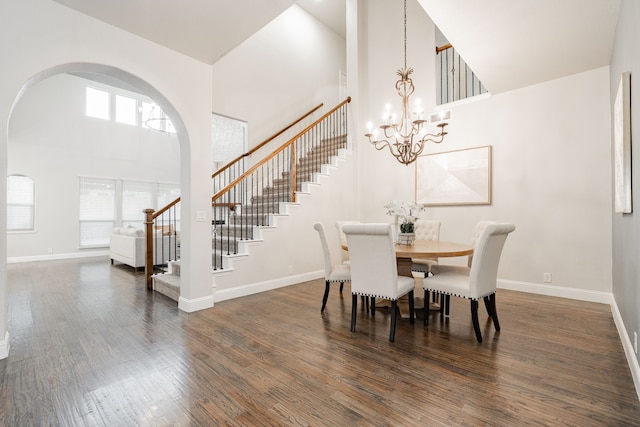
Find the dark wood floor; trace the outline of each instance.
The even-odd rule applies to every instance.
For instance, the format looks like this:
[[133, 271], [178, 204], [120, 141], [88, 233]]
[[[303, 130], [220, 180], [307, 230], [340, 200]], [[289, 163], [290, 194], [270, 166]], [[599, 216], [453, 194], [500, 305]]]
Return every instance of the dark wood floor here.
[[320, 280], [216, 304], [214, 308], [189, 314], [178, 311], [175, 301], [145, 291], [143, 275], [123, 266], [111, 266], [106, 258], [10, 265], [8, 299], [11, 344], [10, 357], [0, 361], [0, 426], [205, 426], [216, 425], [413, 426], [464, 425], [521, 426], [528, 425], [615, 426], [640, 425], [640, 406], [609, 306], [500, 290], [497, 298], [502, 332], [495, 333], [483, 310], [481, 320], [485, 341], [480, 345], [475, 340], [467, 302], [452, 298], [450, 318], [442, 320], [434, 313], [427, 328], [403, 318], [398, 324], [395, 343], [388, 343], [389, 314], [379, 310], [374, 320], [360, 313], [356, 333], [349, 333], [350, 295], [347, 285], [342, 297], [334, 286], [324, 315], [319, 312], [324, 285]]

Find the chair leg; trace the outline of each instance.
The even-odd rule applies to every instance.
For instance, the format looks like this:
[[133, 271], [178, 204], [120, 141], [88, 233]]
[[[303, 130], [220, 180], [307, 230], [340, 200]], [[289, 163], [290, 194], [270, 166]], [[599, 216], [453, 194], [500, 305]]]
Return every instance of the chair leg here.
[[352, 294], [352, 309], [351, 328], [351, 332], [355, 332], [356, 321], [357, 307], [357, 301], [358, 299], [356, 294]]
[[344, 282], [340, 282], [340, 286], [339, 290], [341, 294], [343, 292]]
[[450, 312], [450, 295], [446, 294], [448, 295], [445, 295], [445, 315], [448, 316], [449, 316]]
[[492, 308], [491, 308], [489, 296], [485, 296], [483, 299], [484, 301], [485, 307], [489, 316], [492, 317], [493, 317]]
[[409, 300], [410, 320], [410, 324], [414, 324], [415, 323], [414, 318], [415, 315], [414, 310], [414, 292], [413, 290], [409, 292], [408, 296]]
[[441, 293], [440, 296], [440, 316], [442, 319], [445, 313], [446, 297], [446, 295]]
[[394, 343], [397, 317], [397, 300], [393, 300], [392, 303], [391, 323], [390, 328], [390, 332], [389, 341]]
[[374, 317], [375, 317], [375, 297], [370, 297], [370, 306], [371, 316]]
[[423, 319], [423, 325], [426, 326], [428, 325], [429, 314], [430, 310], [429, 291], [425, 289], [424, 292], [424, 298]]
[[370, 310], [369, 301], [369, 297], [367, 296], [362, 295], [361, 298], [361, 300], [362, 302], [365, 307], [365, 311], [368, 315]]
[[492, 317], [494, 325], [496, 331], [500, 330], [499, 320], [498, 319], [496, 305], [495, 293], [489, 296], [489, 302], [491, 309], [492, 313]]
[[482, 342], [482, 336], [478, 319], [478, 301], [476, 300], [471, 300], [471, 310], [472, 320], [476, 337], [478, 342]]
[[330, 289], [330, 283], [327, 279], [326, 283], [325, 290], [323, 298], [322, 309], [321, 307], [321, 312], [323, 312], [326, 306]]

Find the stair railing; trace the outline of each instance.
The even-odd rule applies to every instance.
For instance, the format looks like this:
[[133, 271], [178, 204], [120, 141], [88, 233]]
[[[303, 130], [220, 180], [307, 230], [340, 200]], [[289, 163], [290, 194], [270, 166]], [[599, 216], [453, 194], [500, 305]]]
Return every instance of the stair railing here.
[[223, 187], [214, 189], [212, 200], [213, 215], [212, 226], [212, 264], [213, 270], [221, 269], [223, 256], [237, 254], [239, 241], [253, 239], [253, 227], [270, 225], [269, 217], [280, 211], [280, 202], [296, 202], [296, 191], [301, 191], [302, 183], [314, 181], [314, 174], [320, 172], [322, 164], [326, 164], [332, 156], [336, 155], [338, 149], [346, 147], [347, 125], [347, 104], [351, 101], [349, 97], [343, 101], [270, 154]]
[[438, 100], [438, 104], [443, 104], [471, 97], [485, 93], [487, 90], [479, 79], [457, 52], [450, 43], [436, 48], [436, 64], [439, 83], [436, 96]]
[[[152, 290], [152, 275], [157, 272], [166, 272], [170, 261], [177, 261], [180, 257], [180, 244], [179, 240], [180, 220], [180, 196], [166, 206], [156, 211], [149, 209], [144, 209], [145, 221], [146, 250], [145, 255], [145, 274], [147, 290]], [[323, 102], [304, 114], [247, 152], [232, 160], [213, 174], [214, 188], [220, 188], [226, 182], [230, 182], [243, 174], [247, 167], [246, 160], [258, 151], [310, 116], [322, 107]]]

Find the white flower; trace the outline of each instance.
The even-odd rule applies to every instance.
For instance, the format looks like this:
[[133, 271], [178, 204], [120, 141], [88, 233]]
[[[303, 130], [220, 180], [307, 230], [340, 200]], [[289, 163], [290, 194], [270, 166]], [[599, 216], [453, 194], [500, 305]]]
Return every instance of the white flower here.
[[420, 212], [425, 210], [424, 206], [413, 201], [409, 202], [402, 202], [395, 200], [384, 206], [387, 210], [387, 215], [396, 216], [400, 224], [401, 232], [413, 232], [413, 224], [418, 218], [417, 214]]

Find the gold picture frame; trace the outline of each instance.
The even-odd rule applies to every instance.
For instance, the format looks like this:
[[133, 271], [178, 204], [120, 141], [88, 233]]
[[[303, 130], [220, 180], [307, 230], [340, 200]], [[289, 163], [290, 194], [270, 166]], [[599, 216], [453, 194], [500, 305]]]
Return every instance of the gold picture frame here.
[[426, 206], [478, 205], [492, 204], [491, 168], [492, 170], [492, 145], [477, 147], [424, 155], [420, 156], [416, 162], [416, 201]]

